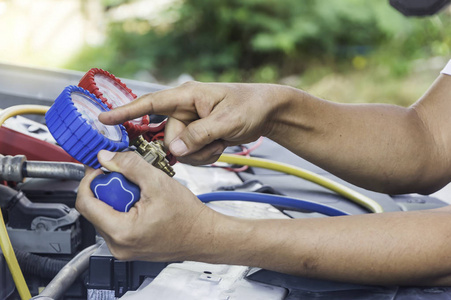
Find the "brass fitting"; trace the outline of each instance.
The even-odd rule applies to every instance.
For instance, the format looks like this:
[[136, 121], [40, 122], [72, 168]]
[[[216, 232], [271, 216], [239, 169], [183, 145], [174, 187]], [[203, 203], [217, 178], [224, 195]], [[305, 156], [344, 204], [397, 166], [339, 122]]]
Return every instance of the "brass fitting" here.
[[140, 135], [132, 144], [137, 148], [136, 152], [140, 154], [147, 162], [160, 169], [172, 177], [176, 174], [166, 158], [166, 153], [161, 142], [157, 141], [153, 142], [148, 142]]

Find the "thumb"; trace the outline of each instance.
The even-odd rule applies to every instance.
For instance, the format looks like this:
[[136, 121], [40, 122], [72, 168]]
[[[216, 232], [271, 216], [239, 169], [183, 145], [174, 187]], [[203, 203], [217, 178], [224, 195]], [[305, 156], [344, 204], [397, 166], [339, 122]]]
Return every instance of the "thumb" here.
[[141, 156], [134, 152], [128, 151], [119, 153], [102, 150], [98, 154], [98, 159], [102, 166], [113, 172], [118, 172], [124, 175], [128, 179], [137, 184], [142, 188], [143, 187], [147, 177], [149, 176], [153, 177], [158, 176], [158, 170], [154, 167], [146, 162]]
[[[227, 138], [228, 134], [232, 128], [233, 124], [223, 124], [223, 122], [218, 121], [216, 117], [211, 115], [208, 117], [194, 121], [186, 126], [179, 134], [179, 135], [172, 140], [169, 145], [169, 149], [172, 154], [176, 156], [184, 156], [195, 152], [216, 140]], [[219, 153], [224, 149], [218, 149]]]

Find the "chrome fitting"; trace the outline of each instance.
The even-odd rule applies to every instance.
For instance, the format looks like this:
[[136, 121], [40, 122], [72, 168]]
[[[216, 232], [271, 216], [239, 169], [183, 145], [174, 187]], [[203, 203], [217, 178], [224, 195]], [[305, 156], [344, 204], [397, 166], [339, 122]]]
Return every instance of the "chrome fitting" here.
[[172, 177], [176, 174], [166, 158], [166, 153], [163, 146], [160, 141], [152, 142], [148, 142], [140, 135], [132, 144], [137, 148], [136, 152], [142, 156], [147, 162], [160, 169], [170, 176]]
[[5, 156], [0, 154], [0, 179], [2, 180], [20, 182], [24, 179], [22, 171], [26, 158], [24, 155], [10, 156], [9, 155]]

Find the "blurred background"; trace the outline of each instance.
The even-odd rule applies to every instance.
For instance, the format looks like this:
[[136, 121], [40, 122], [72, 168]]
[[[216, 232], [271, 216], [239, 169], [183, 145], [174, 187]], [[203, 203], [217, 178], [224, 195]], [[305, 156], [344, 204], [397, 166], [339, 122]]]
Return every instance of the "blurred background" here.
[[300, 88], [328, 100], [340, 102], [383, 102], [407, 106], [417, 100], [427, 89], [451, 56], [451, 11], [449, 7], [431, 17], [407, 18], [390, 6], [387, 0], [337, 0], [331, 1], [307, 0], [65, 0], [0, 0], [0, 61], [10, 63], [49, 68], [61, 68], [85, 71], [93, 67], [103, 68], [120, 77], [172, 85], [176, 85], [186, 80], [234, 82], [264, 82], [285, 84]]

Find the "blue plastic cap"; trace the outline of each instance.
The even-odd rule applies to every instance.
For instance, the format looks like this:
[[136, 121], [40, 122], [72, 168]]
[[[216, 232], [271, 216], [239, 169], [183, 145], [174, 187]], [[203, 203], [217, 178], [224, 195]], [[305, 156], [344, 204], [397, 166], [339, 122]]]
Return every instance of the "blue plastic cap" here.
[[75, 86], [68, 86], [63, 90], [45, 116], [48, 129], [61, 147], [73, 157], [82, 163], [94, 168], [100, 168], [100, 164], [97, 159], [97, 153], [103, 149], [115, 152], [120, 151], [128, 147], [129, 143], [127, 132], [122, 125], [107, 126], [98, 121], [98, 115], [102, 112], [109, 111], [108, 107], [92, 94], [82, 88]]
[[96, 198], [111, 206], [116, 210], [122, 212], [128, 212], [133, 205], [140, 199], [140, 188], [126, 178], [121, 174], [116, 172], [111, 172], [113, 173], [99, 175], [92, 181], [90, 187]]

